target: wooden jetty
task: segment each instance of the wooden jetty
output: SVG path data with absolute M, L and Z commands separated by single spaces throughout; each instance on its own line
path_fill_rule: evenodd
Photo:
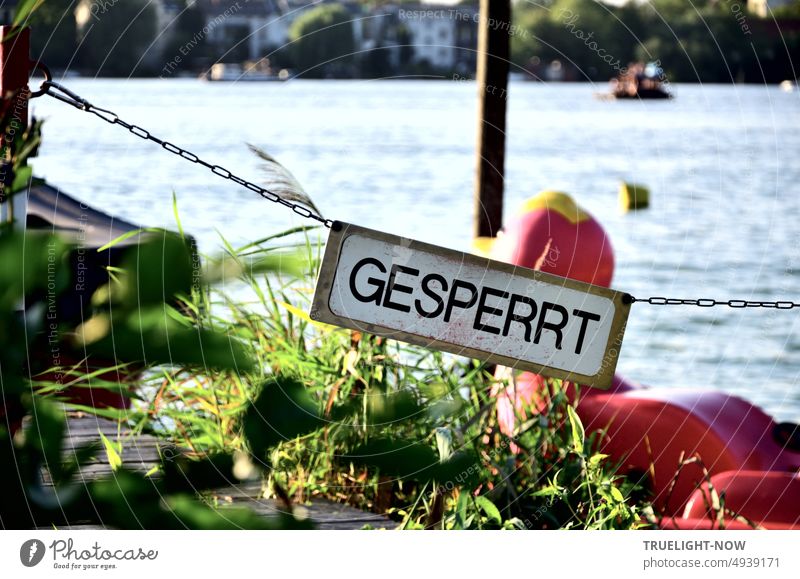
M 124 440 L 120 455 L 123 468 L 145 474 L 161 461 L 161 454 L 170 449 L 164 441 L 151 435 L 143 434 L 132 435 L 127 429 L 118 427 L 117 423 L 91 415 L 71 412 L 68 416 L 64 453 L 68 454 L 75 449 L 100 439 L 100 432 L 110 441 Z M 316 499 L 308 503 L 295 505 L 295 509 L 304 509 L 304 513 L 319 530 L 354 530 L 366 528 L 383 529 L 393 529 L 397 527 L 397 523 L 381 515 L 362 511 L 350 506 L 323 499 Z M 210 494 L 221 502 L 249 508 L 264 517 L 287 511 L 280 501 L 261 498 L 262 488 L 260 481 L 254 480 L 214 491 Z M 76 481 L 88 483 L 101 478 L 114 476 L 107 454 L 102 448 L 91 462 L 84 466 L 76 477 Z M 99 528 L 95 525 L 77 524 L 68 526 L 70 530 Z

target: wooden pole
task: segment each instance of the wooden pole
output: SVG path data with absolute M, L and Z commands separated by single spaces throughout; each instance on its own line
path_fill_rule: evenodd
M 20 202 L 17 208 L 13 207 L 12 201 L 4 198 L 7 188 L 13 183 L 14 177 L 12 167 L 15 138 L 23 134 L 28 126 L 28 103 L 30 95 L 28 80 L 31 67 L 30 56 L 30 29 L 16 29 L 10 26 L 0 26 L 0 118 L 5 120 L 0 148 L 0 181 L 3 185 L 3 190 L 0 194 L 2 205 L 0 209 L 0 221 L 7 222 L 13 219 L 17 209 L 24 208 L 24 202 Z
M 507 90 L 510 50 L 511 0 L 480 0 L 480 14 L 476 79 L 478 88 L 479 116 L 478 120 L 476 164 L 476 178 L 474 194 L 474 236 L 479 237 L 496 237 L 502 225 L 504 177 L 505 141 Z

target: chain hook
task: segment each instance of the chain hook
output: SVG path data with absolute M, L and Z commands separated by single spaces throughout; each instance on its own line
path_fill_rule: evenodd
M 31 92 L 29 99 L 37 98 L 48 93 L 50 88 L 52 85 L 52 74 L 48 67 L 42 61 L 36 61 L 38 62 L 32 63 L 34 72 L 36 70 L 41 71 L 44 75 L 45 79 L 40 86 L 39 90 Z

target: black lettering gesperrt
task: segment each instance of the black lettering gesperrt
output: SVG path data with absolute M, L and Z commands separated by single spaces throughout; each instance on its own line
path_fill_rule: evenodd
M 385 286 L 385 281 L 372 277 L 367 278 L 367 283 L 374 287 L 375 291 L 369 295 L 365 296 L 358 291 L 356 280 L 359 273 L 365 266 L 370 265 L 377 267 L 379 272 L 385 274 L 387 270 L 379 260 L 369 257 L 361 260 L 353 267 L 349 280 L 349 288 L 353 296 L 359 301 L 363 303 L 368 303 L 373 302 L 380 306 Z
M 448 283 L 444 277 L 435 273 L 431 273 L 424 276 L 421 281 L 421 288 L 423 293 L 429 298 L 434 301 L 436 305 L 433 310 L 428 310 L 423 307 L 423 302 L 419 299 L 415 300 L 415 309 L 420 316 L 427 318 L 434 318 L 440 316 L 445 306 L 444 298 L 431 287 L 431 282 L 438 282 L 442 292 L 448 292 Z
M 418 277 L 420 273 L 418 269 L 412 268 L 397 264 L 393 264 L 391 268 L 390 273 L 386 287 L 385 294 L 383 301 L 383 307 L 403 312 L 410 312 L 412 306 L 404 304 L 391 301 L 393 292 L 397 292 L 405 294 L 413 294 L 414 288 L 410 286 L 399 284 L 396 280 L 398 273 L 405 274 L 416 277 Z
M 555 335 L 555 349 L 562 350 L 563 330 L 568 321 L 568 315 L 567 311 L 563 306 L 551 302 L 545 301 L 542 305 L 533 342 L 539 344 L 543 330 L 547 330 L 552 331 Z M 547 314 L 551 311 L 560 314 L 561 318 L 559 322 L 547 321 Z
M 454 282 L 448 298 L 443 320 L 446 322 L 450 322 L 452 312 L 455 307 L 464 309 L 468 309 L 474 306 L 478 297 L 477 287 L 472 283 L 456 279 Z M 464 289 L 469 291 L 469 298 L 465 300 L 458 298 L 459 289 Z

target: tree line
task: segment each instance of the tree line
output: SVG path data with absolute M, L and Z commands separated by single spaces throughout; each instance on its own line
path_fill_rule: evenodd
M 760 18 L 746 11 L 746 0 L 651 0 L 647 2 L 629 2 L 621 6 L 612 6 L 589 0 L 556 0 L 546 5 L 538 5 L 522 0 L 515 5 L 515 22 L 523 32 L 512 38 L 512 58 L 518 69 L 535 70 L 537 66 L 556 60 L 573 71 L 576 80 L 604 80 L 614 76 L 633 61 L 659 61 L 669 81 L 719 83 L 742 82 L 777 82 L 798 77 L 793 64 L 800 56 L 800 5 L 798 1 L 776 12 L 776 19 Z
M 618 7 L 591 0 L 517 0 L 513 6 L 512 70 L 538 75 L 555 61 L 567 71 L 565 79 L 600 81 L 608 79 L 636 61 L 659 61 L 670 82 L 777 82 L 799 76 L 793 64 L 800 55 L 800 0 L 778 9 L 765 19 L 746 11 L 746 0 L 670 0 L 630 1 Z M 88 74 L 106 76 L 157 76 L 164 60 L 194 38 L 191 57 L 182 60 L 182 69 L 195 72 L 228 52 L 226 59 L 244 58 L 243 43 L 230 52 L 241 39 L 230 38 L 212 46 L 205 37 L 198 40 L 197 32 L 203 28 L 205 18 L 195 6 L 187 5 L 174 24 L 168 40 L 156 45 L 159 32 L 154 6 L 146 0 L 118 1 L 100 17 L 91 14 L 79 31 L 73 16 L 75 0 L 48 0 L 32 18 L 34 57 L 40 57 L 54 69 L 75 69 Z M 339 4 L 325 4 L 304 12 L 291 26 L 288 46 L 277 47 L 271 58 L 276 66 L 307 71 L 304 76 L 327 77 L 376 77 L 418 72 L 421 64 L 413 59 L 413 47 L 403 46 L 400 59 L 388 59 L 387 46 L 379 45 L 374 51 L 360 54 L 348 22 L 354 18 Z M 402 24 L 396 31 L 405 45 L 412 42 Z

